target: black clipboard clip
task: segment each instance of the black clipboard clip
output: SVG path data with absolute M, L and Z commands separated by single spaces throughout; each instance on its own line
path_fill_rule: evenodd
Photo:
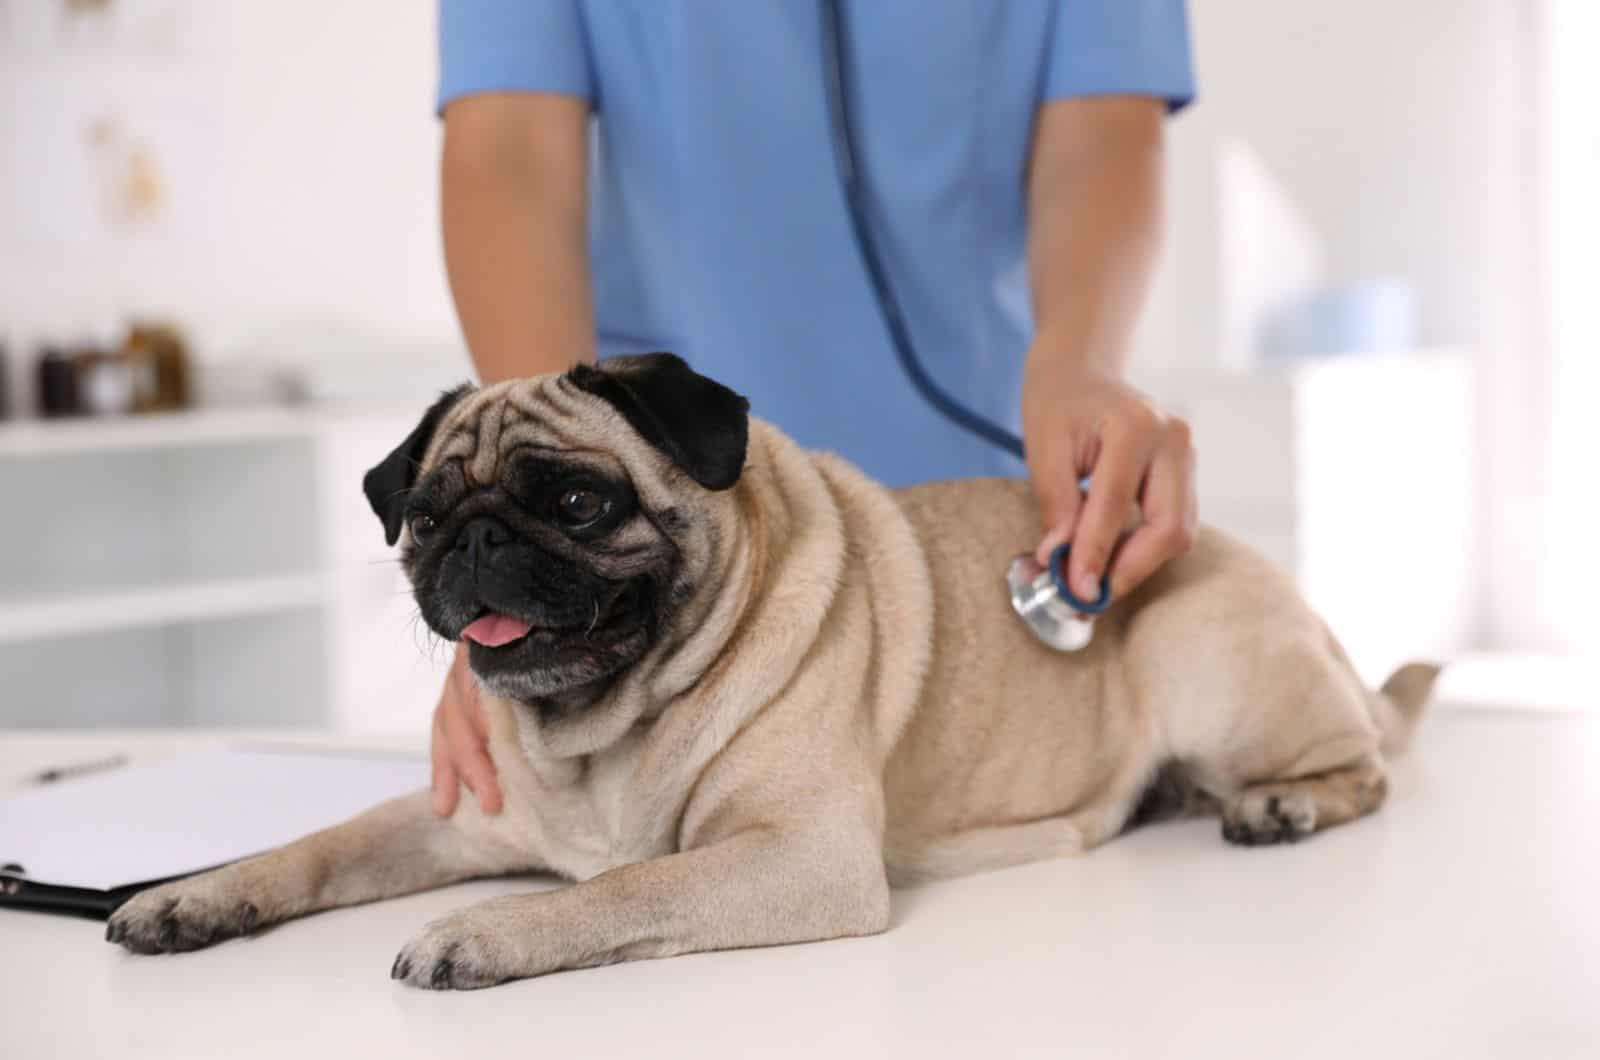
M 0 867 L 0 909 L 8 908 L 82 917 L 95 920 L 105 920 L 122 904 L 142 890 L 184 877 L 178 876 L 121 886 L 104 890 L 38 882 L 27 877 L 23 865 L 8 863 Z

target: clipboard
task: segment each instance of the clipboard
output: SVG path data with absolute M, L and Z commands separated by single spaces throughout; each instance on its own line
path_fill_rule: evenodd
M 430 773 L 424 755 L 288 748 L 257 744 L 227 747 L 133 765 L 24 790 L 0 801 L 0 907 L 103 919 L 138 891 L 261 853 L 346 820 L 379 803 L 427 787 Z

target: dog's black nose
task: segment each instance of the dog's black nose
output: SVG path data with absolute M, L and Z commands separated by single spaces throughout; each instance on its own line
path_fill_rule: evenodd
M 457 537 L 455 547 L 466 552 L 467 561 L 475 567 L 484 562 L 497 550 L 513 541 L 513 534 L 503 523 L 491 517 L 481 516 L 470 521 L 462 528 Z

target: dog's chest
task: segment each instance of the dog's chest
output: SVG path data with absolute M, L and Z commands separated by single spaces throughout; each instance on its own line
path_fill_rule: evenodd
M 515 840 L 557 873 L 584 880 L 612 868 L 671 853 L 675 847 L 678 813 L 655 814 L 655 808 L 681 802 L 641 781 L 638 766 L 645 741 L 629 736 L 600 754 L 578 759 L 542 760 L 520 747 L 514 761 L 500 765 L 506 798 L 505 822 Z

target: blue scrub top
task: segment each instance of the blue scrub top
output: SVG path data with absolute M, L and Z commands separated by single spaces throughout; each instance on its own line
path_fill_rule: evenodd
M 485 91 L 554 92 L 586 98 L 598 119 L 590 203 L 591 262 L 600 354 L 668 349 L 749 397 L 755 414 L 774 422 L 808 447 L 839 451 L 891 486 L 961 476 L 1022 473 L 1021 465 L 950 424 L 929 408 L 901 371 L 853 238 L 836 169 L 823 79 L 821 9 L 818 0 L 440 0 L 440 104 Z M 1033 332 L 1025 260 L 1025 169 L 1035 112 L 1044 100 L 1115 93 L 1149 95 L 1179 107 L 1194 94 L 1184 0 L 850 0 L 844 5 L 856 132 L 880 250 L 918 353 L 936 380 L 971 407 L 1016 430 L 1023 360 Z

